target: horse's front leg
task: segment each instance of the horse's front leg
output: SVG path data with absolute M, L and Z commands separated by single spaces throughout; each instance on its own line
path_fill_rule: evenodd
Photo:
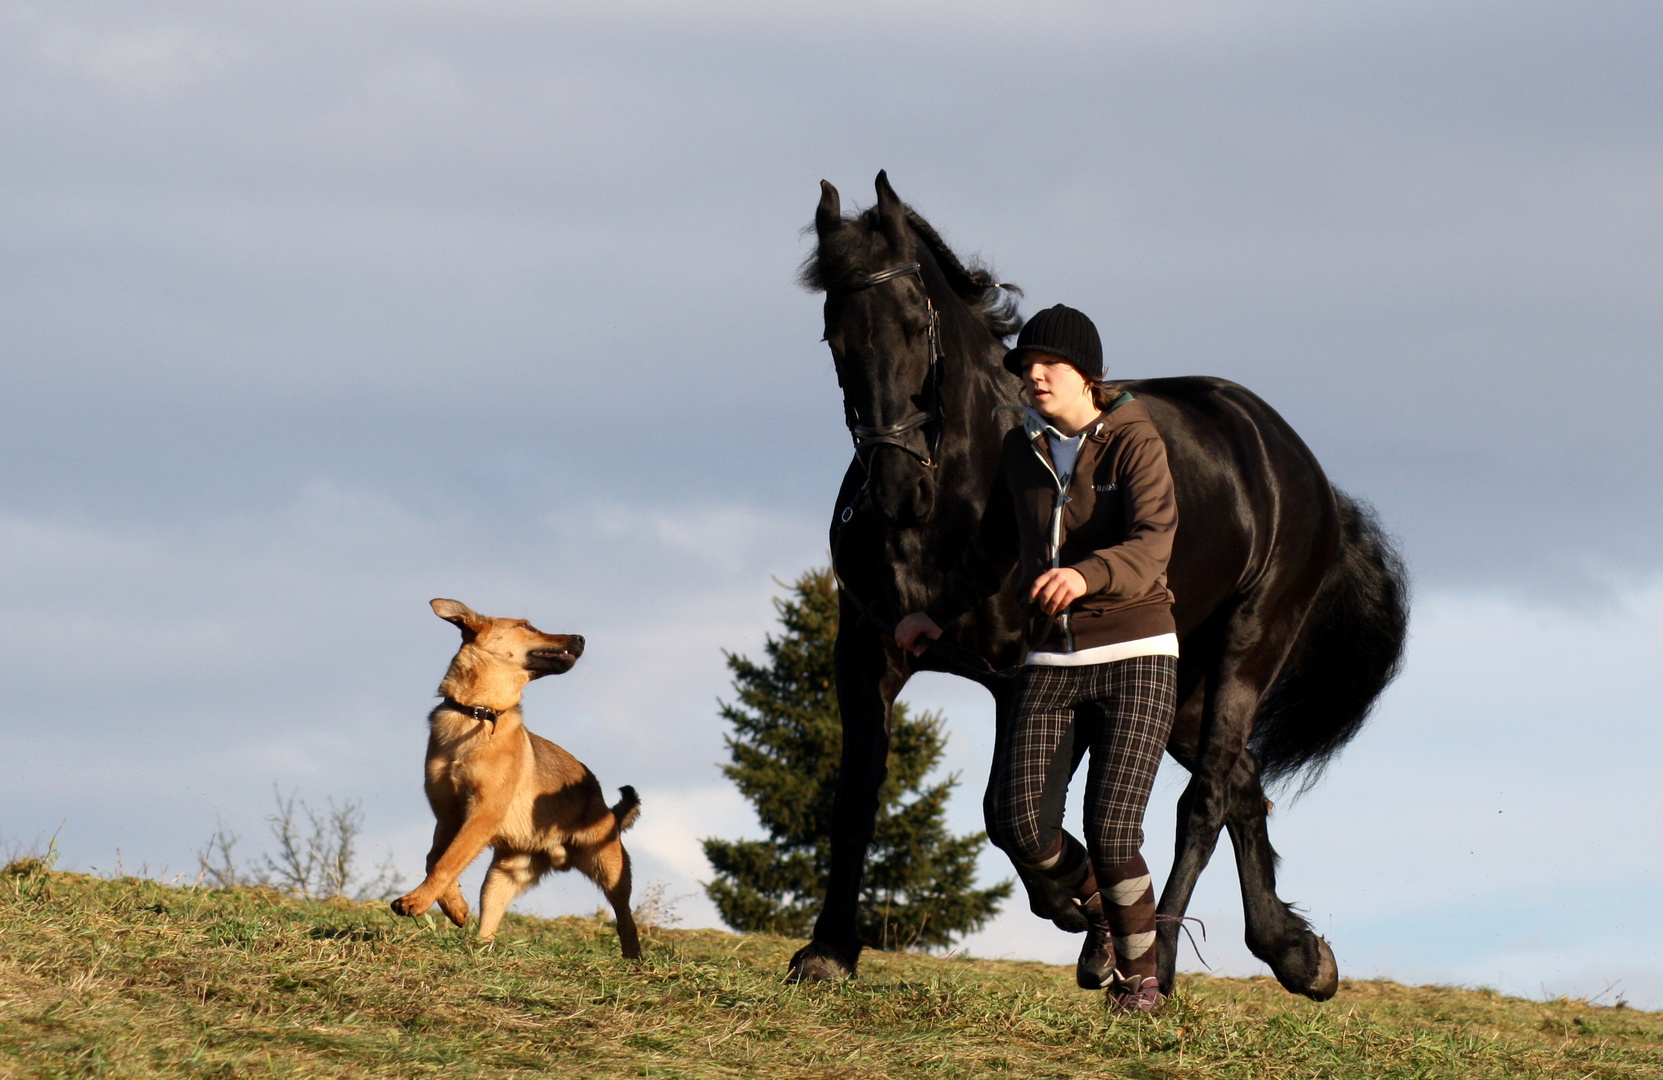
M 1243 756 L 1259 699 L 1259 690 L 1239 677 L 1226 677 L 1197 690 L 1204 698 L 1200 714 L 1198 745 L 1191 747 L 1168 746 L 1191 773 L 1191 779 L 1178 802 L 1174 861 L 1158 905 L 1157 971 L 1163 993 L 1171 994 L 1175 976 L 1179 918 L 1185 914 L 1200 876 L 1210 860 L 1227 817 L 1233 795 L 1231 781 L 1239 757 Z
M 845 600 L 833 656 L 843 732 L 842 752 L 829 838 L 831 851 L 827 894 L 810 942 L 792 956 L 788 977 L 793 981 L 821 981 L 854 977 L 861 947 L 858 932 L 858 905 L 866 852 L 874 834 L 880 787 L 887 775 L 891 706 L 909 674 L 890 657 L 874 632 L 858 624 L 858 615 Z

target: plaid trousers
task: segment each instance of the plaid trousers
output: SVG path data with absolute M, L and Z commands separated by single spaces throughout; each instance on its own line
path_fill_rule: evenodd
M 1173 723 L 1176 707 L 1176 657 L 1144 656 L 1109 663 L 1074 667 L 1028 665 L 1019 676 L 1014 720 L 995 765 L 995 794 L 990 833 L 996 845 L 1023 862 L 1036 864 L 1057 844 L 1079 739 L 1091 753 L 1084 807 L 1085 840 L 1094 864 L 1102 869 L 1125 861 L 1139 853 L 1143 840 L 1142 822 L 1151 788 Z

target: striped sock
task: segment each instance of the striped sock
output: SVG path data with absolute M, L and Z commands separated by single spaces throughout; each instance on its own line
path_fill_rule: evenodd
M 1059 835 L 1048 853 L 1035 862 L 1027 864 L 1029 868 L 1048 879 L 1066 888 L 1080 900 L 1087 900 L 1098 891 L 1098 884 L 1087 850 L 1081 842 L 1065 831 L 1059 831 Z
M 1100 875 L 1106 916 L 1113 930 L 1118 969 L 1123 976 L 1149 977 L 1156 974 L 1155 898 L 1148 868 L 1140 853 L 1126 861 L 1104 869 Z

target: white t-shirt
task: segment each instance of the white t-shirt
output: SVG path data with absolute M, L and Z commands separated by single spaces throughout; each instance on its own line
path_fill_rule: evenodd
M 1100 646 L 1072 652 L 1030 652 L 1023 663 L 1040 666 L 1082 666 L 1114 662 L 1141 656 L 1179 656 L 1179 643 L 1175 634 L 1169 633 L 1150 637 Z

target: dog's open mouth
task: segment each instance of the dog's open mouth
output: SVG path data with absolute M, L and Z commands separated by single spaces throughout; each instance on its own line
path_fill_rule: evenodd
M 576 662 L 578 655 L 576 651 L 564 649 L 537 649 L 527 652 L 528 667 L 547 673 L 562 673 L 570 669 Z

